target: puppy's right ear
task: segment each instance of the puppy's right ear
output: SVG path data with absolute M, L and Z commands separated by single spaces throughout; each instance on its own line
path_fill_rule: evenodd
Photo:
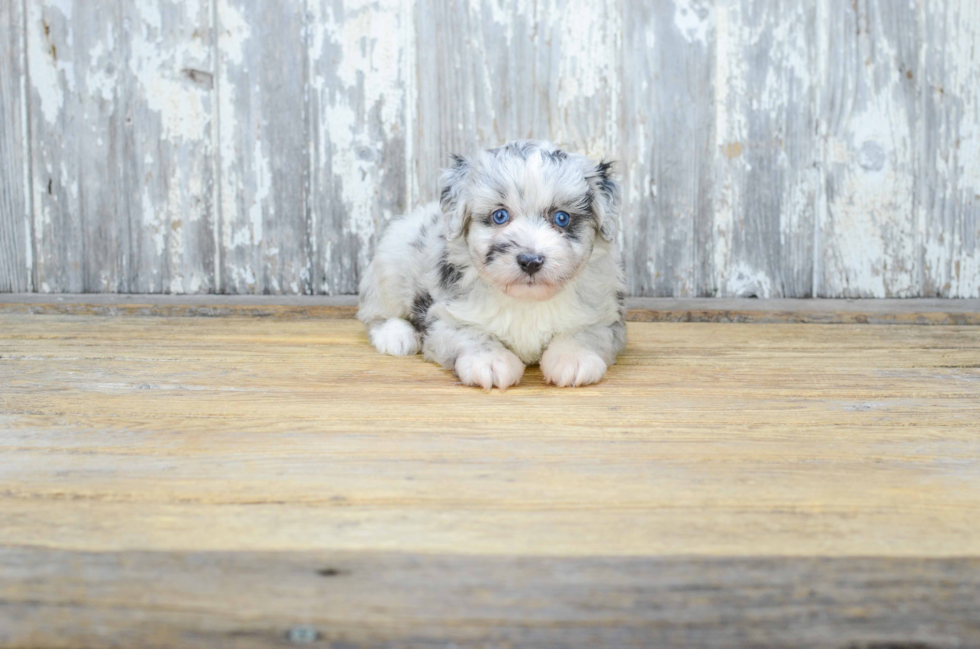
M 441 187 L 440 202 L 442 211 L 447 219 L 447 239 L 453 239 L 459 237 L 465 229 L 467 213 L 465 202 L 462 198 L 464 186 L 471 167 L 470 161 L 460 155 L 452 154 L 453 166 L 443 172 L 440 181 Z

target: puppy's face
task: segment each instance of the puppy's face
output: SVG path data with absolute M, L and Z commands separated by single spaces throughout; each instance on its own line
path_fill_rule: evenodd
M 583 156 L 565 153 L 547 142 L 516 141 L 467 159 L 456 156 L 455 166 L 443 175 L 442 207 L 449 220 L 448 237 L 464 237 L 471 260 L 484 279 L 508 295 L 529 300 L 546 300 L 562 289 L 587 263 L 599 238 L 612 240 L 620 202 L 619 187 L 609 176 L 609 163 L 596 165 Z

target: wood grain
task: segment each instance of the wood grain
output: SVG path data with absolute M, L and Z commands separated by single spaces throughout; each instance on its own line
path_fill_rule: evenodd
M 915 88 L 921 98 L 916 137 L 918 147 L 917 158 L 921 167 L 916 176 L 917 216 L 922 232 L 922 295 L 980 295 L 980 149 L 967 143 L 980 141 L 980 32 L 980 4 L 944 0 L 926 3 L 923 9 L 925 39 L 922 47 L 924 58 L 922 73 L 915 81 Z
M 92 7 L 77 1 L 29 0 L 27 36 L 31 86 L 31 121 L 37 287 L 41 292 L 206 292 L 213 289 L 211 91 L 213 87 L 210 4 L 197 2 L 163 7 L 154 2 L 101 3 Z
M 980 300 L 915 299 L 829 300 L 711 298 L 691 299 L 656 298 L 628 298 L 626 320 L 634 322 L 675 322 L 851 324 L 980 325 Z M 187 317 L 195 316 L 214 317 L 273 317 L 281 319 L 336 319 L 353 318 L 356 313 L 357 296 L 192 296 L 95 294 L 73 295 L 42 295 L 28 293 L 0 295 L 0 313 L 16 314 Z
M 980 399 L 980 329 L 967 327 L 630 324 L 630 347 L 602 384 L 592 389 L 561 391 L 543 385 L 539 370 L 530 367 L 520 388 L 490 395 L 457 386 L 449 373 L 419 359 L 379 357 L 367 344 L 357 321 L 113 318 L 3 315 L 0 336 L 2 394 L 0 536 L 4 544 L 93 550 L 362 550 L 534 555 L 877 556 L 940 557 L 975 556 L 980 549 L 975 525 L 980 508 Z
M 305 96 L 309 75 L 305 39 L 305 15 L 302 3 L 283 3 L 260 0 L 217 0 L 218 42 L 220 65 L 218 72 L 221 197 L 220 253 L 221 263 L 220 291 L 234 294 L 309 293 L 311 289 L 310 233 L 307 224 L 310 157 L 305 153 L 309 141 Z
M 920 295 L 918 248 L 921 244 L 915 219 L 916 127 L 917 112 L 915 79 L 923 73 L 918 60 L 920 9 L 913 4 L 871 0 L 830 0 L 822 17 L 827 52 L 822 85 L 820 128 L 826 141 L 824 192 L 825 209 L 819 213 L 820 266 L 816 269 L 815 294 L 821 297 L 906 297 Z
M 260 647 L 310 642 L 329 647 L 545 646 L 960 647 L 979 644 L 980 540 L 976 532 L 980 506 L 980 327 L 630 323 L 628 350 L 598 386 L 567 391 L 544 386 L 538 368 L 529 368 L 521 386 L 490 394 L 457 385 L 449 373 L 418 358 L 386 358 L 372 351 L 356 321 L 16 315 L 0 314 L 0 636 L 3 647 L 150 646 Z
M 416 83 L 420 72 L 416 69 L 413 3 L 396 0 L 349 0 L 342 2 L 311 0 L 308 4 L 309 63 L 311 78 L 309 87 L 311 140 L 306 154 L 311 164 L 310 226 L 312 237 L 311 293 L 356 294 L 362 272 L 371 260 L 375 243 L 387 223 L 413 206 L 417 197 L 416 162 L 413 146 Z
M 621 29 L 618 2 L 548 1 L 534 4 L 511 0 L 501 3 L 450 3 L 422 0 L 417 5 L 418 107 L 416 137 L 418 187 L 422 200 L 437 200 L 440 169 L 449 164 L 449 152 L 465 154 L 477 149 L 492 147 L 510 139 L 545 138 L 595 158 L 616 156 L 620 87 Z
M 701 297 L 716 294 L 713 273 L 713 231 L 714 205 L 712 189 L 715 128 L 715 32 L 713 3 L 680 1 L 662 3 L 624 2 L 623 68 L 631 82 L 623 84 L 623 143 L 621 157 L 627 169 L 624 185 L 623 241 L 628 288 L 632 295 Z
M 626 194 L 620 234 L 631 295 L 650 297 L 980 297 L 980 117 L 978 99 L 980 11 L 972 0 L 824 0 L 802 4 L 786 0 L 520 1 L 449 3 L 426 0 L 315 0 L 286 4 L 263 0 L 201 0 L 177 4 L 114 0 L 83 10 L 80 0 L 20 0 L 4 7 L 2 172 L 4 194 L 0 203 L 0 291 L 279 294 L 352 294 L 386 224 L 400 213 L 436 196 L 438 174 L 448 155 L 521 137 L 549 138 L 576 152 L 618 159 Z
M 261 647 L 307 644 L 331 648 L 474 647 L 715 647 L 859 647 L 932 648 L 973 646 L 980 641 L 980 626 L 974 614 L 980 602 L 980 561 L 973 559 L 826 559 L 578 557 L 449 556 L 369 552 L 270 553 L 266 552 L 141 552 L 95 553 L 34 548 L 1 548 L 0 553 L 0 647 L 140 646 L 145 647 Z
M 26 75 L 27 71 L 24 38 L 24 8 L 22 2 L 5 2 L 0 8 L 0 292 L 21 292 L 32 290 L 33 251 L 30 224 L 29 139 L 27 133 Z
M 748 1 L 717 4 L 717 65 L 715 73 L 716 115 L 717 200 L 714 205 L 713 290 L 724 296 L 769 298 L 786 296 L 807 297 L 813 296 L 814 226 L 817 212 L 817 195 L 820 189 L 819 164 L 822 149 L 814 135 L 817 129 L 817 85 L 811 82 L 818 65 L 817 3 L 801 3 L 790 0 Z

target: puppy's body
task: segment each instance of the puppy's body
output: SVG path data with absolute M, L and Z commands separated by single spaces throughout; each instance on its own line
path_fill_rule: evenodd
M 454 371 L 464 384 L 504 388 L 519 382 L 525 365 L 539 362 L 546 379 L 557 385 L 581 385 L 598 381 L 625 345 L 623 301 L 624 282 L 613 234 L 619 203 L 618 188 L 608 175 L 608 165 L 594 165 L 583 157 L 567 154 L 547 143 L 521 141 L 479 154 L 471 159 L 456 158 L 456 165 L 443 176 L 442 202 L 427 205 L 390 224 L 361 283 L 361 302 L 358 317 L 366 324 L 372 343 L 383 353 L 402 355 L 422 351 L 426 358 Z

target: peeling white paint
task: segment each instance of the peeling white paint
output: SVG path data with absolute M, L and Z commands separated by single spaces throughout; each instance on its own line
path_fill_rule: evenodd
M 217 4 L 217 13 L 220 17 L 221 23 L 217 28 L 219 29 L 220 51 L 222 58 L 228 63 L 239 66 L 244 63 L 244 45 L 251 35 L 251 28 L 244 16 L 235 5 L 227 0 L 214 0 Z
M 329 161 L 342 193 L 340 197 L 348 217 L 346 231 L 361 241 L 358 265 L 363 268 L 368 263 L 371 237 L 395 215 L 383 207 L 379 212 L 379 185 L 385 181 L 388 172 L 382 163 L 384 142 L 377 139 L 380 134 L 371 127 L 371 120 L 378 119 L 377 127 L 384 138 L 409 137 L 403 125 L 406 80 L 403 76 L 403 33 L 412 14 L 402 14 L 409 6 L 401 0 L 347 2 L 343 7 L 343 19 L 334 12 L 335 7 L 313 2 L 311 12 L 311 57 L 318 69 L 329 68 L 334 78 L 316 80 L 314 88 L 321 111 L 318 159 Z M 326 244 L 320 251 L 321 259 L 331 260 L 332 247 Z
M 643 272 L 627 278 L 636 284 L 649 286 L 651 280 L 657 273 L 653 251 L 647 251 L 644 259 L 638 259 L 638 247 L 630 239 L 646 226 L 650 217 L 646 209 L 658 209 L 656 199 L 644 204 L 644 199 L 657 198 L 651 189 L 656 185 L 653 176 L 651 122 L 646 110 L 635 104 L 645 105 L 645 98 L 649 96 L 650 79 L 644 75 L 629 88 L 636 96 L 643 98 L 638 102 L 629 98 L 624 101 L 628 110 L 626 123 L 621 128 L 624 134 L 620 144 L 623 158 L 621 162 L 623 177 L 623 204 L 621 218 L 622 223 L 618 238 L 627 268 L 634 269 L 641 266 Z M 659 45 L 653 24 L 642 25 L 641 33 L 634 36 L 647 52 L 654 52 Z M 624 24 L 620 27 L 631 32 L 640 28 L 634 24 Z
M 739 145 L 745 137 L 745 126 L 742 112 L 732 105 L 732 97 L 738 100 L 745 91 L 744 62 L 737 57 L 732 57 L 731 29 L 728 6 L 719 6 L 715 13 L 716 50 L 714 87 L 716 95 L 715 103 L 716 149 Z M 713 266 L 721 275 L 720 280 L 723 285 L 730 271 L 729 266 L 731 251 L 732 234 L 735 228 L 735 210 L 740 200 L 737 194 L 738 189 L 726 165 L 722 151 L 719 157 L 720 183 L 717 189 L 714 224 L 715 238 L 713 252 Z M 729 114 L 734 118 L 729 120 Z
M 608 46 L 605 22 L 595 21 L 594 16 L 596 12 L 594 4 L 591 0 L 571 0 L 558 10 L 563 14 L 550 17 L 556 24 L 558 37 L 561 41 L 563 55 L 560 60 L 559 75 L 559 102 L 563 105 L 580 98 L 595 96 L 599 92 L 607 89 L 609 79 L 615 65 L 615 52 Z
M 380 109 L 381 125 L 386 130 L 394 128 L 399 123 L 403 90 L 399 64 L 401 52 L 397 35 L 401 32 L 403 20 L 398 11 L 401 3 L 397 0 L 362 0 L 344 3 L 344 21 L 338 20 L 331 8 L 321 15 L 314 11 L 313 16 L 314 28 L 323 19 L 322 29 L 316 38 L 329 40 L 341 53 L 338 60 L 334 61 L 336 76 L 342 87 L 353 90 L 363 83 L 365 104 Z
M 243 52 L 245 44 L 251 34 L 251 30 L 244 17 L 229 0 L 216 0 L 221 23 L 217 26 L 219 47 L 219 82 L 221 86 L 219 94 L 218 119 L 220 126 L 220 136 L 219 145 L 221 165 L 221 200 L 222 238 L 220 248 L 225 251 L 248 244 L 251 239 L 251 233 L 236 229 L 237 206 L 242 194 L 242 180 L 235 135 L 241 127 L 237 110 L 237 86 L 229 81 L 227 67 L 243 65 Z
M 546 27 L 560 43 L 562 56 L 558 59 L 557 80 L 556 114 L 566 118 L 554 120 L 550 137 L 594 158 L 609 158 L 618 146 L 618 126 L 619 76 L 618 69 L 622 44 L 621 22 L 614 20 L 596 20 L 594 16 L 613 16 L 617 14 L 614 2 L 597 3 L 590 0 L 573 0 L 563 5 L 550 6 L 550 14 L 542 18 Z
M 157 291 L 191 292 L 213 288 L 218 281 L 199 269 L 229 258 L 224 287 L 301 292 L 315 276 L 323 281 L 313 290 L 347 289 L 368 258 L 372 242 L 396 209 L 435 191 L 428 181 L 451 145 L 535 134 L 591 155 L 619 157 L 626 201 L 620 234 L 634 286 L 775 296 L 787 289 L 788 276 L 810 263 L 816 293 L 835 296 L 917 295 L 924 285 L 950 296 L 980 296 L 980 89 L 980 5 L 959 0 L 928 0 L 909 6 L 877 0 L 863 2 L 857 24 L 846 2 L 836 10 L 783 0 L 672 0 L 644 5 L 612 0 L 471 1 L 421 14 L 414 0 L 309 1 L 301 42 L 284 44 L 302 50 L 310 85 L 296 101 L 314 111 L 307 118 L 318 136 L 292 151 L 280 151 L 285 125 L 255 98 L 271 91 L 256 67 L 276 40 L 251 4 L 234 0 L 202 0 L 123 3 L 122 15 L 94 26 L 74 0 L 33 0 L 27 3 L 29 78 L 22 78 L 36 127 L 33 137 L 33 229 L 36 233 L 38 282 L 41 291 L 65 290 L 63 267 L 89 264 L 69 239 L 78 237 L 77 213 L 99 203 L 90 168 L 117 148 L 120 133 L 136 133 L 139 151 L 121 164 L 142 178 L 126 201 L 135 212 L 117 217 L 139 225 L 141 252 L 122 250 L 106 263 L 135 266 Z M 416 113 L 430 98 L 419 91 L 439 86 L 418 59 L 432 60 L 415 30 L 454 30 L 447 16 L 468 23 L 462 46 L 440 55 L 448 85 L 439 88 L 442 115 Z M 303 160 L 310 172 L 309 216 L 282 213 L 282 160 Z M 713 142 L 663 147 L 671 128 L 690 129 L 695 119 L 713 129 Z M 121 285 L 117 267 L 91 269 L 92 284 Z M 918 31 L 912 45 L 887 33 L 905 20 Z M 201 226 L 212 235 L 215 251 L 201 253 Z M 679 251 L 668 269 L 652 257 Z M 217 28 L 220 56 L 211 50 L 211 27 Z M 657 273 L 675 273 L 674 284 L 655 281 Z M 641 27 L 623 21 L 629 14 L 649 22 Z M 799 116 L 809 109 L 819 114 L 812 125 Z M 335 217 L 343 220 L 336 232 L 322 230 Z M 288 21 L 302 9 L 279 6 Z M 208 208 L 220 213 L 208 230 Z M 653 105 L 674 116 L 668 125 Z M 697 213 L 709 200 L 714 213 Z
M 33 201 L 33 190 L 31 184 L 31 144 L 29 128 L 30 121 L 29 104 L 28 99 L 30 90 L 27 80 L 27 66 L 26 57 L 28 49 L 27 44 L 28 34 L 26 30 L 19 33 L 19 39 L 18 48 L 25 58 L 20 65 L 19 86 L 20 134 L 22 165 L 20 170 L 22 177 L 23 214 L 21 218 L 22 231 L 25 235 L 23 245 L 25 264 L 26 287 L 29 292 L 36 291 L 34 273 L 34 244 L 32 234 L 32 226 L 34 215 L 32 207 Z M 11 278 L 11 286 L 17 278 Z M 23 19 L 23 13 L 17 17 Z
M 832 167 L 835 180 L 834 195 L 828 206 L 830 220 L 823 226 L 823 235 L 829 246 L 828 269 L 824 281 L 827 292 L 850 297 L 907 297 L 917 295 L 917 259 L 912 219 L 914 211 L 914 178 L 911 167 L 913 155 L 907 107 L 896 101 L 892 88 L 901 81 L 897 69 L 884 87 L 869 90 L 864 104 L 856 106 L 850 116 L 845 135 L 848 151 L 846 158 L 851 164 Z M 888 44 L 877 44 L 878 48 L 887 49 Z
M 512 30 L 513 24 L 511 19 L 511 14 L 505 11 L 505 7 L 510 8 L 508 3 L 498 0 L 494 0 L 487 2 L 483 0 L 470 0 L 469 5 L 470 14 L 484 16 L 488 12 L 492 20 L 495 24 L 504 28 L 504 36 L 507 42 L 511 41 L 513 34 Z M 524 8 L 520 6 L 523 3 L 517 3 L 519 8 Z
M 141 224 L 145 232 L 151 234 L 151 238 L 155 246 L 155 251 L 157 256 L 161 256 L 166 248 L 165 229 L 166 225 L 161 218 L 157 211 L 155 203 L 150 194 L 148 187 L 144 187 L 142 192 L 141 213 L 142 215 Z
M 261 137 L 255 137 L 252 158 L 256 174 L 255 180 L 256 184 L 255 192 L 251 199 L 251 204 L 248 209 L 249 233 L 248 245 L 255 246 L 262 244 L 264 236 L 263 226 L 264 214 L 267 209 L 269 219 L 274 221 L 276 217 L 274 202 L 267 202 L 271 193 L 272 175 L 269 157 L 264 151 Z
M 811 61 L 814 35 L 812 6 L 780 0 L 765 3 L 743 2 L 722 3 L 715 10 L 715 142 L 716 174 L 712 271 L 721 296 L 754 295 L 774 297 L 811 291 L 812 265 L 808 244 L 812 240 L 818 177 L 814 164 L 820 153 L 806 116 L 813 114 L 809 91 L 816 82 Z M 791 141 L 800 137 L 800 132 L 786 131 L 795 120 L 794 129 L 805 129 L 807 145 Z M 766 66 L 755 65 L 761 54 L 769 60 Z
M 203 38 L 181 39 L 172 47 L 164 46 L 160 3 L 152 0 L 137 0 L 132 5 L 139 17 L 139 23 L 132 28 L 133 37 L 130 41 L 131 55 L 128 65 L 134 77 L 141 80 L 141 89 L 148 108 L 158 113 L 162 122 L 163 138 L 197 140 L 210 131 L 210 111 L 205 102 L 205 91 L 187 79 L 186 75 L 202 68 L 206 70 L 209 52 Z M 188 0 L 178 5 L 190 16 L 196 16 L 201 9 L 197 0 Z
M 932 72 L 923 90 L 926 106 L 934 107 L 934 121 L 922 125 L 932 132 L 932 150 L 924 150 L 925 159 L 921 163 L 934 167 L 936 180 L 921 190 L 928 195 L 934 194 L 938 197 L 928 203 L 920 201 L 919 220 L 923 233 L 923 270 L 928 296 L 936 293 L 966 297 L 980 297 L 980 212 L 980 134 L 980 67 L 975 58 L 964 57 L 964 52 L 980 53 L 980 3 L 961 3 L 942 14 L 934 13 L 937 25 L 942 27 L 945 38 L 934 58 L 922 64 Z
M 112 24 L 108 24 L 103 37 L 98 39 L 88 52 L 89 63 L 91 68 L 84 80 L 86 90 L 90 96 L 101 98 L 104 102 L 110 102 L 114 99 L 119 81 L 118 71 L 114 64 L 115 51 L 114 32 Z
M 708 42 L 711 23 L 712 3 L 705 0 L 673 0 L 674 8 L 674 22 L 675 26 L 688 42 L 698 42 L 704 44 Z
M 73 39 L 71 23 L 72 11 L 72 0 L 59 0 L 45 4 L 29 3 L 29 24 L 32 32 L 27 39 L 31 86 L 46 121 L 50 124 L 56 124 L 63 110 L 65 94 L 76 92 L 76 81 L 73 67 L 65 59 Z M 56 44 L 59 39 L 63 40 L 69 47 L 62 47 L 60 55 Z M 58 36 L 63 30 L 64 36 Z
M 773 297 L 772 281 L 767 272 L 763 270 L 752 268 L 743 262 L 738 262 L 728 270 L 725 288 L 725 295 L 736 297 L 750 297 L 766 299 Z
M 405 164 L 406 208 L 413 209 L 419 202 L 419 178 L 415 148 L 415 135 L 418 123 L 416 114 L 418 85 L 414 80 L 418 65 L 416 44 L 418 39 L 415 20 L 407 20 L 403 30 L 401 42 L 402 50 L 401 73 L 402 85 L 404 89 L 405 121 L 404 141 L 405 145 Z M 413 15 L 415 2 L 411 0 L 404 0 L 400 10 L 404 16 Z

